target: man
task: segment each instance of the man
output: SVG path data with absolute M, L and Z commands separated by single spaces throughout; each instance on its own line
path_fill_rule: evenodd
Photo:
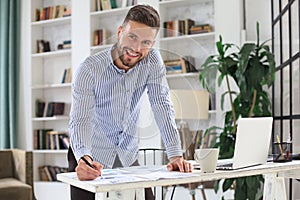
M 130 9 L 122 25 L 118 28 L 117 37 L 117 43 L 110 48 L 87 58 L 76 71 L 73 84 L 71 118 L 69 126 L 71 142 L 71 148 L 68 153 L 69 167 L 70 172 L 76 170 L 79 180 L 92 180 L 99 176 L 103 168 L 124 167 L 138 165 L 138 152 L 137 123 L 141 98 L 147 88 L 149 98 L 154 115 L 162 136 L 169 160 L 168 169 L 189 172 L 193 169 L 191 164 L 183 159 L 180 141 L 175 122 L 173 107 L 170 100 L 164 64 L 158 50 L 152 48 L 159 30 L 160 22 L 159 15 L 155 9 L 147 5 L 137 5 Z M 71 194 L 72 200 L 78 199 L 94 199 L 94 194 L 71 186 Z M 151 191 L 146 190 L 146 195 L 149 199 L 153 198 Z

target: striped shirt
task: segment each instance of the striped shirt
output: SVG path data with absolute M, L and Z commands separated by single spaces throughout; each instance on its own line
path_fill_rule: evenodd
M 137 124 L 139 116 L 141 103 L 141 98 L 144 92 L 147 91 L 150 103 L 166 149 L 168 157 L 181 156 L 182 152 L 179 135 L 175 123 L 173 106 L 170 100 L 169 89 L 165 75 L 165 68 L 161 57 L 157 49 L 151 49 L 146 57 L 138 62 L 136 66 L 125 73 L 124 69 L 120 69 L 113 64 L 111 52 L 112 48 L 109 48 L 99 53 L 88 57 L 79 67 L 75 73 L 72 91 L 72 104 L 69 127 L 71 144 L 74 154 L 78 161 L 82 155 L 89 155 L 96 161 L 100 162 L 106 168 L 111 168 L 117 154 L 124 167 L 129 166 L 137 160 L 138 156 L 138 147 Z

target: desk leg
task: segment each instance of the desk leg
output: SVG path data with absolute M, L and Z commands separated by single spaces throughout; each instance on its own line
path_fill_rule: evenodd
M 106 192 L 104 193 L 96 193 L 95 196 L 95 200 L 106 200 L 107 198 L 107 193 Z
M 136 196 L 136 200 L 145 200 L 145 189 L 143 188 L 139 188 L 141 189 L 136 189 L 135 192 Z
M 264 189 L 264 196 L 263 194 L 264 200 L 286 200 L 287 198 L 284 179 L 283 177 L 278 177 L 277 174 L 268 174 L 263 178 L 265 178 Z
M 119 191 L 109 192 L 109 197 L 107 197 L 107 193 L 96 193 L 95 196 L 95 200 L 136 200 L 143 200 L 145 199 L 144 188 L 140 189 L 132 190 L 125 190 L 121 192 Z

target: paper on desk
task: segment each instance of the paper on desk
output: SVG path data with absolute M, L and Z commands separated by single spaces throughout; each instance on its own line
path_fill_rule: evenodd
M 145 179 L 152 180 L 166 179 L 170 179 L 174 178 L 174 179 L 190 177 L 197 176 L 199 175 L 192 173 L 184 173 L 175 171 L 161 170 L 159 171 L 158 171 L 146 174 L 141 175 L 143 174 L 135 175 L 137 176 Z
M 182 178 L 187 177 L 198 176 L 197 174 L 191 173 L 185 173 L 174 171 L 168 171 L 166 167 L 167 166 L 158 166 L 160 167 L 154 166 L 136 166 L 138 167 L 133 167 L 114 169 L 104 169 L 102 173 L 103 174 L 102 176 L 90 181 L 86 181 L 87 183 L 95 185 L 108 184 L 125 183 L 132 182 L 147 181 L 162 179 Z M 75 172 L 75 174 L 74 179 L 78 179 Z

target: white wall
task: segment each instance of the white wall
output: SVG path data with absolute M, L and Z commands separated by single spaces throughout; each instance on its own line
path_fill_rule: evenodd
M 30 16 L 31 16 L 30 11 L 30 4 L 26 3 L 26 1 L 21 1 L 21 42 L 20 46 L 21 50 L 20 69 L 20 76 L 19 85 L 20 89 L 19 98 L 20 96 L 19 103 L 19 118 L 18 122 L 19 124 L 19 128 L 18 147 L 24 149 L 30 149 L 32 141 L 31 142 L 30 127 L 31 119 L 26 115 L 31 112 L 29 109 L 30 102 L 31 102 L 28 94 L 30 93 L 30 81 L 31 77 L 29 68 L 30 64 L 30 57 L 31 53 L 29 48 L 30 46 Z
M 247 32 L 246 35 L 246 41 L 256 41 L 256 22 L 259 22 L 260 26 L 260 40 L 263 41 L 271 39 L 271 2 L 268 0 L 247 0 L 245 1 L 246 9 L 246 21 L 245 19 Z

